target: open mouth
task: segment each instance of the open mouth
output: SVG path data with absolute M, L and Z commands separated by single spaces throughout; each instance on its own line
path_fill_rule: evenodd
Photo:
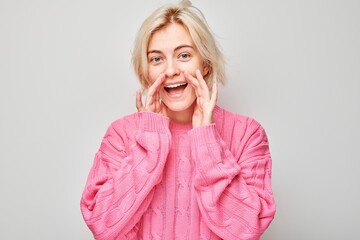
M 167 92 L 171 94 L 175 94 L 180 93 L 184 91 L 188 84 L 189 83 L 176 83 L 178 84 L 173 84 L 165 86 L 164 88 L 166 91 Z

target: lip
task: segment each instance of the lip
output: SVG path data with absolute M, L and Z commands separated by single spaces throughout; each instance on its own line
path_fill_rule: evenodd
M 174 82 L 169 82 L 162 85 L 165 87 L 165 88 L 167 87 L 171 87 L 169 88 L 174 87 L 184 85 L 188 83 L 187 81 L 178 81 Z
M 165 86 L 165 88 L 176 88 L 177 87 L 186 85 L 186 83 L 181 83 L 177 84 L 173 84 Z
M 173 81 L 175 82 L 170 82 L 163 84 L 163 91 L 167 98 L 172 99 L 178 99 L 185 95 L 189 86 L 189 83 L 186 81 Z M 181 92 L 179 91 L 175 93 L 173 92 L 169 92 L 168 90 L 172 88 L 175 88 L 180 86 L 184 86 L 185 84 L 185 88 Z

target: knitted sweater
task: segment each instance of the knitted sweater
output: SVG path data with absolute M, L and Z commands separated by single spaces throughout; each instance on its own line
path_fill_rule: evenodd
M 148 112 L 142 112 L 131 114 L 113 122 L 108 129 L 96 154 L 81 200 L 81 210 L 85 221 L 97 240 L 123 239 L 186 239 L 190 240 L 205 239 L 259 239 L 274 218 L 275 204 L 271 187 L 271 159 L 266 133 L 260 124 L 253 119 L 226 111 L 217 106 L 214 110 L 214 123 L 193 129 L 191 124 L 178 124 L 159 114 Z

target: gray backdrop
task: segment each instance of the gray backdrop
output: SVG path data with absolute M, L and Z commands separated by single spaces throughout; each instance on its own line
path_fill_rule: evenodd
M 194 4 L 203 11 L 227 58 L 228 81 L 226 86 L 220 89 L 219 106 L 256 118 L 267 130 L 273 158 L 273 188 L 277 203 L 276 218 L 262 239 L 276 240 L 311 239 L 360 239 L 359 224 L 359 203 L 360 191 L 358 175 L 359 171 L 360 101 L 360 0 L 277 0 L 217 1 L 193 0 Z M 95 153 L 108 125 L 114 120 L 135 111 L 135 92 L 139 85 L 133 73 L 130 59 L 134 36 L 140 24 L 153 9 L 168 1 L 146 1 L 32 0 L 0 0 L 0 185 L 0 239 L 40 239 L 65 240 L 92 239 L 92 235 L 83 221 L 79 206 L 80 197 Z

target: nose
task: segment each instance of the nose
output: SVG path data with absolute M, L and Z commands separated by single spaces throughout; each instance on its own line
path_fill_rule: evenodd
M 179 74 L 180 72 L 180 71 L 175 61 L 168 61 L 166 67 L 165 73 L 166 77 L 171 78 Z

